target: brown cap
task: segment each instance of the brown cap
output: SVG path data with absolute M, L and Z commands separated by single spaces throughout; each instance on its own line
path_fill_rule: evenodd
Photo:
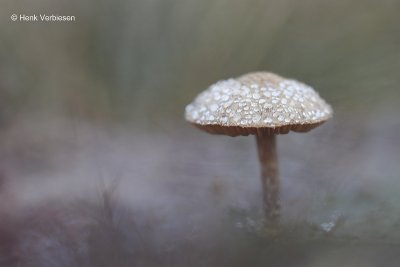
M 333 112 L 331 108 L 319 95 L 313 88 L 298 81 L 284 78 L 272 73 L 264 72 L 257 72 L 244 75 L 238 78 L 220 81 L 212 85 L 206 90 L 198 95 L 194 101 L 186 107 L 185 118 L 199 128 L 213 134 L 223 134 L 233 136 L 255 134 L 261 131 L 265 131 L 271 134 L 285 134 L 291 131 L 306 132 L 318 126 L 330 118 Z

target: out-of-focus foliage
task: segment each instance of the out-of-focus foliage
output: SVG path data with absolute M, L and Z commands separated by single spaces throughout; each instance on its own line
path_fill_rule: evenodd
M 393 0 L 373 1 L 369 0 L 347 1 L 309 0 L 305 1 L 283 0 L 216 0 L 192 1 L 180 0 L 112 1 L 100 0 L 78 1 L 44 1 L 6 1 L 2 3 L 0 31 L 2 37 L 0 44 L 0 101 L 2 118 L 5 120 L 24 110 L 47 111 L 94 119 L 117 119 L 127 117 L 144 120 L 168 117 L 181 117 L 183 107 L 200 91 L 216 80 L 236 76 L 253 70 L 268 70 L 304 81 L 312 85 L 339 109 L 364 109 L 400 96 L 398 92 L 400 61 L 400 18 L 398 14 L 400 2 Z M 72 23 L 34 23 L 12 22 L 9 16 L 13 14 L 54 13 L 77 16 L 77 21 Z

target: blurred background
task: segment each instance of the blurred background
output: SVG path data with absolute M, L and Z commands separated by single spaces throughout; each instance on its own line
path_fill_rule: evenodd
M 400 180 L 400 165 L 400 89 L 400 1 L 256 0 L 156 0 L 20 1 L 2 0 L 0 12 L 0 266 L 375 266 L 397 266 L 400 249 Z M 228 138 L 201 133 L 183 120 L 184 108 L 195 96 L 214 82 L 258 70 L 270 71 L 311 84 L 333 107 L 336 114 L 331 121 L 307 134 L 292 133 L 278 138 L 282 181 L 282 223 L 280 232 L 272 235 L 263 233 L 258 159 L 253 137 Z M 12 22 L 11 14 L 44 14 L 75 15 L 76 22 Z

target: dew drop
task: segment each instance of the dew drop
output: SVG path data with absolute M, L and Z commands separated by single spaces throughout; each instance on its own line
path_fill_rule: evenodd
M 254 115 L 252 119 L 254 123 L 256 123 L 260 121 L 261 117 L 261 116 L 257 114 L 255 115 Z
M 229 96 L 225 94 L 226 95 L 224 95 L 220 98 L 224 101 L 225 101 L 229 100 Z
M 272 119 L 268 117 L 263 121 L 266 123 L 271 123 L 272 121 Z
M 218 109 L 218 105 L 217 104 L 213 104 L 210 106 L 210 110 L 213 112 L 217 111 Z
M 271 93 L 267 91 L 267 92 L 262 93 L 265 94 L 263 95 L 269 98 L 270 96 L 271 98 Z

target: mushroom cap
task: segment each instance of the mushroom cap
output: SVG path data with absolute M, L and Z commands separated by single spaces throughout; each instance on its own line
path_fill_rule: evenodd
M 233 136 L 255 134 L 262 132 L 266 132 L 270 134 L 285 134 L 290 131 L 307 132 L 320 125 L 331 117 L 333 113 L 331 106 L 325 102 L 313 88 L 296 80 L 288 79 L 269 72 L 254 72 L 236 78 L 219 81 L 198 95 L 192 103 L 186 106 L 185 115 L 186 120 L 203 130 L 215 134 L 222 134 Z

